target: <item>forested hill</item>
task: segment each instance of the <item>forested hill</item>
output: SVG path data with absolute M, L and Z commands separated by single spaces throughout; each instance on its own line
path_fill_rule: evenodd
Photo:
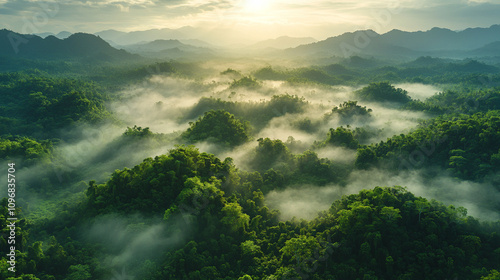
M 94 35 L 83 33 L 79 33 L 73 34 L 65 39 L 61 39 L 51 36 L 44 38 L 34 35 L 26 35 L 13 32 L 9 30 L 4 29 L 0 31 L 0 52 L 1 56 L 16 56 L 25 58 L 40 59 L 71 59 L 84 58 L 108 60 L 133 59 L 137 59 L 138 56 L 130 54 L 123 50 L 118 50 L 112 47 L 106 42 L 99 37 Z
M 377 187 L 344 197 L 334 202 L 330 208 L 311 221 L 295 221 L 279 222 L 276 210 L 272 211 L 265 205 L 262 191 L 263 178 L 258 172 L 250 173 L 238 170 L 229 159 L 222 161 L 212 155 L 199 152 L 195 147 L 181 147 L 174 148 L 166 155 L 148 159 L 131 169 L 117 170 L 105 184 L 97 184 L 92 181 L 86 193 L 87 198 L 79 205 L 59 213 L 59 217 L 41 228 L 56 227 L 48 232 L 39 233 L 36 227 L 20 222 L 19 235 L 28 240 L 30 235 L 45 236 L 53 234 L 45 248 L 38 242 L 22 245 L 27 254 L 19 254 L 18 270 L 26 274 L 34 274 L 41 278 L 25 279 L 105 279 L 108 275 L 104 267 L 96 266 L 99 260 L 87 254 L 96 256 L 107 251 L 109 244 L 101 243 L 97 246 L 84 242 L 79 236 L 100 228 L 114 228 L 101 222 L 115 223 L 106 215 L 119 213 L 146 216 L 120 233 L 124 236 L 132 234 L 139 228 L 160 227 L 155 217 L 163 217 L 161 224 L 166 225 L 152 251 L 161 251 L 161 257 L 153 261 L 128 260 L 128 272 L 146 279 L 383 279 L 476 279 L 496 272 L 500 258 L 499 223 L 482 224 L 468 215 L 465 208 L 444 205 L 438 201 L 417 197 L 402 187 Z M 7 200 L 3 199 L 0 215 L 7 215 Z M 2 237 L 2 253 L 6 244 Z M 121 241 L 108 241 L 117 244 Z

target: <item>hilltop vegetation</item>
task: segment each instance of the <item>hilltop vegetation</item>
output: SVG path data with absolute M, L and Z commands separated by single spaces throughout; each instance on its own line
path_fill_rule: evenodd
M 453 115 L 449 117 L 439 117 L 423 125 L 410 134 L 395 136 L 384 142 L 372 144 L 368 147 L 375 151 L 376 157 L 392 162 L 391 168 L 398 168 L 398 164 L 403 168 L 412 168 L 432 165 L 436 165 L 442 168 L 448 168 L 454 175 L 463 179 L 474 180 L 480 180 L 496 171 L 498 167 L 498 163 L 500 144 L 500 111 L 489 111 L 485 113 L 477 113 L 473 115 Z M 402 157 L 405 161 L 399 161 Z M 374 160 L 373 165 L 378 163 Z
M 223 110 L 218 110 L 216 111 L 212 110 L 207 112 L 194 123 L 190 123 L 190 128 L 181 136 L 189 141 L 196 142 L 205 140 L 229 146 L 234 146 L 242 144 L 246 142 L 250 139 L 249 132 L 249 123 L 243 123 L 231 114 Z
M 1 178 L 6 177 L 5 162 L 16 162 L 16 274 L 8 273 L 9 198 L 0 201 L 0 278 L 10 280 L 74 280 L 111 279 L 121 273 L 139 279 L 398 279 L 497 279 L 500 269 L 499 175 L 500 161 L 500 79 L 498 66 L 478 61 L 423 57 L 409 61 L 388 61 L 367 57 L 331 58 L 313 66 L 287 66 L 251 61 L 251 67 L 240 61 L 167 62 L 144 59 L 113 62 L 120 55 L 98 39 L 97 50 L 111 50 L 110 59 L 92 62 L 98 53 L 86 53 L 86 43 L 74 51 L 72 60 L 32 59 L 36 52 L 1 58 L 0 79 L 0 156 L 4 161 Z M 82 38 L 81 34 L 66 41 L 53 44 L 66 44 Z M 415 94 L 414 83 L 425 91 L 422 95 Z
M 102 185 L 91 182 L 86 194 L 87 198 L 70 212 L 66 212 L 64 220 L 60 219 L 56 228 L 47 227 L 47 234 L 52 235 L 49 247 L 44 249 L 41 242 L 29 243 L 19 253 L 19 268 L 23 273 L 36 275 L 42 280 L 78 272 L 90 277 L 102 277 L 104 272 L 92 266 L 99 260 L 85 256 L 89 244 L 75 241 L 78 225 L 86 219 L 94 220 L 107 213 L 139 213 L 150 217 L 162 215 L 165 223 L 190 228 L 189 235 L 184 235 L 184 241 L 177 244 L 154 262 L 137 263 L 132 272 L 145 271 L 144 279 L 172 278 L 179 279 L 235 279 L 249 275 L 252 279 L 292 277 L 319 279 L 355 279 L 360 277 L 378 279 L 438 279 L 460 276 L 468 278 L 476 278 L 489 274 L 488 269 L 496 268 L 500 255 L 500 236 L 491 232 L 499 230 L 500 224 L 480 225 L 477 220 L 467 215 L 466 209 L 415 196 L 402 187 L 380 187 L 343 197 L 316 218 L 308 222 L 279 222 L 276 213 L 265 206 L 262 190 L 264 180 L 259 173 L 248 173 L 237 170 L 228 159 L 221 161 L 214 156 L 202 153 L 191 147 L 180 147 L 170 151 L 168 155 L 146 160 L 135 168 L 116 171 L 108 182 Z M 31 225 L 20 223 L 20 233 L 29 241 Z M 57 229 L 65 226 L 67 237 L 60 246 L 61 234 Z M 2 213 L 6 216 L 6 198 L 2 203 Z M 102 250 L 102 244 L 92 250 Z M 166 231 L 167 236 L 175 231 Z M 29 254 L 21 254 L 25 249 Z M 152 271 L 146 267 L 156 267 Z
M 0 74 L 0 92 L 4 98 L 2 112 L 0 116 L 3 124 L 0 128 L 0 134 L 13 134 L 38 135 L 47 138 L 55 130 L 80 122 L 86 122 L 95 123 L 109 116 L 104 104 L 106 97 L 102 95 L 101 90 L 96 84 L 73 79 L 55 78 L 35 72 L 31 74 L 13 73 Z
M 412 100 L 411 99 L 406 91 L 399 88 L 395 88 L 395 87 L 386 82 L 382 82 L 380 83 L 372 83 L 366 87 L 356 92 L 356 96 L 362 100 L 374 101 L 381 102 L 391 102 L 406 103 Z

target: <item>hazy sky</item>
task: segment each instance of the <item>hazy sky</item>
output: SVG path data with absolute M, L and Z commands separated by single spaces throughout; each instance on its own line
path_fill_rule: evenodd
M 301 1 L 295 0 L 211 0 L 207 1 L 195 0 L 73 0 L 47 1 L 25 0 L 0 0 L 0 28 L 5 28 L 24 33 L 58 32 L 65 30 L 72 32 L 81 31 L 90 33 L 108 29 L 127 31 L 143 30 L 157 28 L 178 28 L 184 26 L 190 26 L 211 29 L 224 30 L 228 35 L 237 30 L 238 34 L 246 33 L 255 39 L 272 38 L 280 35 L 299 36 L 310 36 L 318 39 L 322 39 L 349 31 L 369 28 L 381 33 L 395 28 L 409 31 L 420 30 L 427 30 L 435 26 L 458 30 L 470 27 L 487 27 L 493 24 L 499 24 L 500 0 L 376 0 L 357 1 L 349 0 L 330 1 L 316 0 Z

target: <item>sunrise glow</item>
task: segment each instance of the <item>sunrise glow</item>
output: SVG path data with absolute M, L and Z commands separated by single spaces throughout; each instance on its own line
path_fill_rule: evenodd
M 270 7 L 270 1 L 262 0 L 246 0 L 244 6 L 245 10 L 251 12 L 262 12 L 266 10 Z

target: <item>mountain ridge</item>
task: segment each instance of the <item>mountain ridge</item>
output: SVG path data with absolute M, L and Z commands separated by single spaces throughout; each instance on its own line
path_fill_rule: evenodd
M 440 56 L 446 56 L 448 52 L 452 56 L 467 56 L 472 51 L 483 47 L 496 41 L 500 41 L 500 25 L 493 25 L 488 28 L 473 28 L 460 31 L 453 31 L 449 29 L 436 27 L 426 31 L 419 31 L 411 32 L 394 29 L 386 33 L 380 34 L 372 30 L 360 30 L 352 32 L 348 32 L 313 43 L 299 46 L 285 50 L 288 54 L 315 56 L 321 55 L 328 56 L 340 56 L 347 57 L 360 54 L 369 55 L 377 55 L 395 57 L 401 56 L 413 58 L 436 54 Z
M 282 49 L 291 48 L 306 44 L 317 42 L 317 40 L 311 37 L 295 37 L 285 36 L 281 36 L 276 38 L 260 41 L 252 45 L 251 47 L 255 48 L 259 48 L 263 49 L 268 48 Z
M 122 48 L 127 51 L 131 53 L 140 55 L 145 57 L 160 58 L 166 58 L 175 59 L 204 56 L 209 56 L 214 52 L 210 49 L 205 47 L 200 47 L 186 44 L 176 39 L 159 39 L 154 41 L 150 42 L 124 46 Z
M 99 37 L 88 33 L 75 33 L 64 39 L 60 39 L 53 35 L 50 35 L 44 38 L 36 35 L 26 35 L 17 33 L 3 28 L 0 32 L 0 53 L 5 56 L 17 56 L 25 58 L 40 59 L 77 59 L 86 58 L 108 60 L 135 59 L 139 57 L 131 54 L 123 50 L 114 49 L 110 44 Z

